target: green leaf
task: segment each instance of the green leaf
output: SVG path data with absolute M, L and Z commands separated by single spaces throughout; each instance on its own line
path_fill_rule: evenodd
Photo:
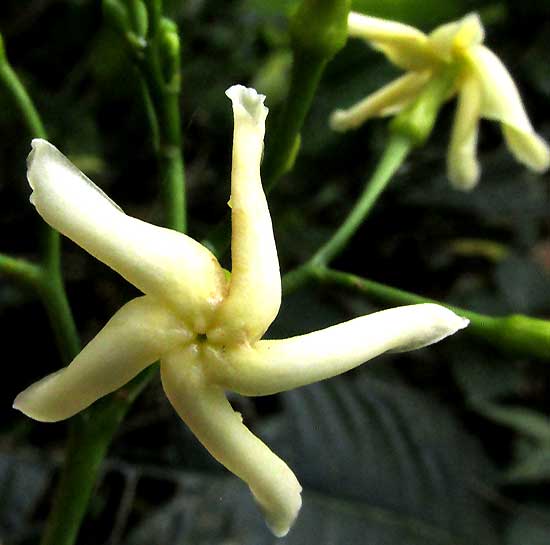
M 508 395 L 516 394 L 526 388 L 527 380 L 525 371 L 513 361 L 508 361 L 505 366 L 501 357 L 493 351 L 484 346 L 471 343 L 453 343 L 452 347 L 447 345 L 443 351 L 448 358 L 451 366 L 454 379 L 462 391 L 468 404 L 475 407 L 494 399 Z
M 512 255 L 497 265 L 495 275 L 497 285 L 510 310 L 517 313 L 534 314 L 549 307 L 550 301 L 550 275 L 531 260 L 516 255 Z
M 506 533 L 505 545 L 547 545 L 549 541 L 550 531 L 550 507 L 541 505 L 530 505 L 526 507 L 523 507 L 522 511 L 508 527 Z
M 435 401 L 411 389 L 374 379 L 359 378 L 353 381 L 340 378 L 285 394 L 283 398 L 284 414 L 279 423 L 279 437 L 269 442 L 275 451 L 289 461 L 304 486 L 302 510 L 294 527 L 285 539 L 275 541 L 283 545 L 331 545 L 368 543 L 372 545 L 490 545 L 499 542 L 486 503 L 472 490 L 477 480 L 488 481 L 493 470 L 475 441 L 464 432 L 454 417 Z M 133 529 L 128 545 L 145 545 L 151 543 L 238 543 L 242 545 L 266 545 L 276 543 L 265 526 L 246 486 L 235 478 L 214 478 L 202 476 L 192 486 L 182 485 L 184 495 L 158 510 L 140 526 Z
M 550 418 L 537 412 L 523 407 L 506 407 L 488 403 L 480 403 L 476 405 L 477 411 L 496 422 L 511 428 L 518 432 L 537 440 L 550 443 Z
M 33 532 L 30 520 L 51 479 L 51 468 L 41 462 L 20 456 L 3 453 L 0 458 L 0 539 L 10 543 L 16 543 Z
M 284 397 L 289 409 L 291 432 L 289 438 L 294 444 L 295 468 L 306 490 L 314 490 L 323 501 L 318 504 L 325 513 L 317 524 L 330 520 L 329 510 L 339 519 L 342 532 L 353 520 L 357 528 L 357 536 L 368 535 L 371 543 L 411 544 L 468 543 L 495 543 L 496 537 L 486 507 L 473 490 L 476 480 L 487 481 L 493 470 L 474 440 L 465 433 L 452 415 L 432 399 L 406 387 L 360 376 L 354 382 L 340 378 L 289 393 Z
M 506 407 L 488 403 L 479 403 L 474 405 L 477 411 L 495 422 L 514 430 L 521 435 L 515 442 L 514 449 L 514 456 L 515 460 L 505 475 L 505 482 L 512 484 L 523 484 L 530 483 L 535 484 L 541 481 L 548 481 L 550 477 L 550 419 L 545 415 L 524 407 Z
M 537 484 L 542 481 L 550 481 L 550 444 L 546 444 L 535 448 L 531 447 L 531 452 L 512 466 L 506 473 L 506 482 L 513 484 L 527 484 L 525 483 Z

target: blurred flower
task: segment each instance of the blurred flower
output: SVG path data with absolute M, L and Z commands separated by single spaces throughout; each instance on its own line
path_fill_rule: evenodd
M 442 307 L 428 304 L 389 309 L 309 334 L 282 340 L 260 340 L 278 313 L 281 299 L 281 278 L 269 211 L 259 176 L 267 109 L 257 91 L 237 85 L 226 91 L 234 106 L 234 135 L 231 198 L 232 220 L 232 275 L 227 275 L 207 248 L 183 234 L 146 223 L 127 215 L 53 146 L 44 140 L 34 140 L 28 162 L 28 179 L 33 190 L 31 201 L 45 221 L 122 275 L 145 294 L 124 305 L 69 366 L 32 385 L 16 398 L 14 406 L 29 416 L 40 421 L 56 421 L 70 417 L 108 393 L 119 388 L 160 358 L 161 379 L 166 395 L 183 420 L 215 458 L 247 483 L 276 536 L 286 535 L 301 506 L 300 485 L 290 468 L 244 426 L 241 415 L 233 410 L 225 397 L 225 389 L 252 396 L 272 394 L 337 375 L 387 350 L 408 350 L 431 344 L 464 327 L 468 322 Z
M 408 25 L 351 12 L 348 19 L 348 35 L 365 39 L 372 47 L 383 52 L 392 63 L 405 70 L 405 74 L 348 109 L 335 111 L 331 117 L 331 128 L 342 131 L 357 127 L 371 117 L 393 115 L 413 104 L 431 81 L 442 76 L 449 67 L 457 68 L 454 83 L 446 99 L 458 96 L 458 102 L 448 154 L 448 175 L 454 186 L 469 190 L 477 183 L 480 171 L 476 155 L 478 128 L 480 117 L 500 122 L 508 148 L 519 161 L 538 173 L 550 167 L 550 154 L 547 143 L 535 133 L 526 113 L 517 89 L 509 73 L 496 55 L 483 45 L 484 29 L 477 14 L 471 14 L 458 21 L 440 26 L 427 35 Z

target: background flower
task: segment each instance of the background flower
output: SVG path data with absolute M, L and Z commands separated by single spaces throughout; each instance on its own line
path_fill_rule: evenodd
M 546 417 L 550 389 L 546 363 L 490 350 L 480 344 L 450 341 L 427 350 L 383 356 L 383 361 L 361 368 L 347 377 L 276 396 L 248 399 L 233 395 L 230 401 L 259 435 L 294 468 L 304 488 L 305 508 L 285 543 L 303 545 L 363 542 L 366 536 L 395 545 L 431 544 L 443 536 L 474 543 L 546 543 L 549 506 L 543 493 L 546 477 L 542 465 L 526 478 L 508 473 L 516 464 L 543 450 L 533 437 L 479 412 L 477 401 L 499 402 Z M 496 123 L 482 123 L 478 147 L 484 182 L 473 192 L 450 192 L 443 166 L 455 104 L 445 107 L 430 139 L 404 166 L 336 266 L 403 288 L 487 312 L 525 312 L 542 317 L 550 315 L 548 276 L 548 176 L 534 176 L 508 153 Z M 38 104 L 55 142 L 129 214 L 161 224 L 155 158 L 147 136 L 149 129 L 131 65 L 122 55 L 122 45 L 103 26 L 97 2 L 22 2 L 5 0 L 0 11 L 0 26 L 12 61 Z M 117 435 L 80 538 L 81 545 L 207 543 L 270 544 L 273 539 L 257 512 L 246 486 L 222 471 L 175 416 L 158 382 L 143 393 Z M 192 237 L 202 241 L 227 210 L 231 121 L 222 93 L 232 81 L 252 81 L 261 70 L 283 97 L 288 76 L 270 68 L 269 61 L 284 67 L 288 53 L 283 1 L 205 2 L 172 2 L 173 12 L 185 30 L 183 120 Z M 327 119 L 334 105 L 349 105 L 399 75 L 384 56 L 357 40 L 349 40 L 347 46 L 328 67 L 303 130 L 301 153 L 295 168 L 269 197 L 283 272 L 307 258 L 341 222 L 384 146 L 387 121 L 375 119 L 354 132 L 339 135 L 328 128 Z M 59 357 L 44 311 L 35 298 L 2 277 L 0 291 L 3 363 L 11 378 L 2 382 L 5 402 L 2 425 L 0 526 L 5 543 L 32 541 L 44 517 L 65 439 L 64 425 L 29 427 L 29 419 L 10 409 L 13 397 L 36 378 L 59 368 Z M 358 0 L 354 9 L 410 24 L 426 32 L 475 8 L 481 12 L 490 45 L 513 75 L 538 131 L 548 140 L 550 124 L 548 73 L 548 8 L 541 2 L 400 1 Z M 23 175 L 29 137 L 6 94 L 1 92 L 0 244 L 3 251 L 36 257 L 36 213 L 28 204 L 28 185 Z M 121 305 L 138 293 L 127 282 L 73 244 L 64 243 L 64 270 L 83 341 L 89 341 Z M 285 298 L 280 318 L 268 332 L 268 337 L 280 338 L 307 332 L 378 309 L 373 300 L 346 290 L 312 285 Z M 529 428 L 526 413 L 517 420 Z M 278 114 L 272 103 L 271 120 Z
M 351 12 L 348 21 L 350 37 L 362 38 L 375 49 L 380 50 L 393 64 L 407 71 L 405 75 L 395 80 L 347 110 L 336 110 L 331 117 L 331 126 L 336 130 L 342 131 L 355 128 L 373 116 L 385 116 L 397 114 L 411 105 L 425 93 L 430 93 L 429 82 L 442 78 L 452 78 L 447 99 L 458 96 L 458 102 L 448 153 L 448 177 L 457 188 L 470 189 L 476 185 L 479 178 L 477 155 L 478 125 L 481 117 L 500 122 L 507 145 L 515 158 L 534 171 L 543 172 L 550 167 L 550 151 L 545 141 L 536 134 L 527 116 L 516 86 L 500 59 L 483 44 L 485 32 L 478 14 L 470 14 L 455 22 L 442 25 L 426 35 L 413 27 L 396 22 Z

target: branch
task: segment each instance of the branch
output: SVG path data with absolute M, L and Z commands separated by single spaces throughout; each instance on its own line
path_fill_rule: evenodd
M 392 134 L 381 159 L 375 171 L 365 186 L 361 195 L 344 222 L 332 236 L 314 255 L 308 262 L 315 265 L 326 265 L 343 250 L 349 241 L 366 218 L 382 192 L 386 188 L 392 177 L 402 164 L 413 146 L 413 142 L 410 138 L 396 134 Z
M 470 326 L 466 328 L 465 333 L 480 339 L 502 352 L 525 357 L 533 357 L 546 361 L 550 361 L 550 321 L 534 318 L 519 314 L 515 314 L 499 317 L 490 316 L 428 298 L 348 273 L 338 271 L 321 266 L 314 266 L 310 265 L 296 270 L 285 276 L 283 285 L 286 291 L 291 291 L 310 280 L 314 280 L 323 284 L 340 286 L 350 289 L 368 296 L 374 300 L 384 304 L 401 305 L 424 303 L 434 303 L 439 304 L 470 320 Z
M 325 68 L 327 64 L 345 44 L 347 37 L 347 19 L 351 4 L 350 0 L 303 0 L 290 21 L 291 42 L 293 54 L 293 60 L 289 91 L 284 107 L 273 131 L 268 132 L 265 158 L 263 163 L 262 174 L 266 191 L 270 191 L 282 175 L 291 170 L 300 146 L 300 133 Z
M 161 1 L 151 0 L 146 3 L 146 12 L 140 10 L 141 3 L 132 0 L 130 17 L 123 4 L 110 0 L 103 3 L 106 15 L 114 18 L 115 27 L 127 38 L 133 32 L 134 36 L 128 40 L 136 59 L 144 84 L 144 96 L 147 104 L 151 106 L 148 112 L 151 126 L 153 144 L 158 157 L 164 207 L 167 227 L 183 232 L 186 228 L 185 184 L 181 146 L 181 137 L 179 101 L 180 85 L 179 39 L 176 26 L 169 20 L 161 17 Z M 156 374 L 157 366 L 151 366 L 124 387 L 100 400 L 72 420 L 63 470 L 41 545 L 71 545 L 75 543 L 106 453 L 120 424 L 136 398 Z M 135 27 L 130 28 L 130 20 Z

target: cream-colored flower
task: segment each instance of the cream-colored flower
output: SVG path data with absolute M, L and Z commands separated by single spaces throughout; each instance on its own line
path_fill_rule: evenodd
M 408 25 L 367 16 L 351 12 L 348 19 L 349 35 L 364 39 L 374 48 L 384 53 L 393 64 L 405 70 L 405 74 L 348 109 L 335 111 L 331 117 L 331 127 L 340 131 L 355 128 L 371 117 L 396 114 L 416 100 L 429 82 L 438 77 L 450 66 L 456 67 L 456 81 L 448 98 L 459 96 L 448 155 L 448 175 L 454 186 L 469 190 L 478 182 L 479 167 L 476 155 L 478 125 L 481 117 L 499 122 L 509 149 L 518 160 L 534 171 L 541 172 L 550 167 L 550 153 L 547 143 L 535 133 L 526 113 L 517 89 L 509 73 L 496 55 L 483 44 L 484 30 L 478 14 L 471 14 L 458 21 L 443 25 L 427 35 Z
M 260 340 L 278 313 L 281 299 L 281 278 L 270 216 L 260 177 L 260 166 L 267 109 L 257 91 L 237 85 L 226 91 L 233 104 L 235 122 L 231 192 L 232 226 L 232 273 L 229 279 L 210 251 L 186 235 L 146 223 L 128 216 L 56 149 L 45 140 L 34 140 L 28 163 L 28 179 L 33 190 L 31 201 L 45 221 L 122 275 L 145 294 L 124 305 L 69 366 L 35 383 L 16 397 L 14 406 L 36 420 L 51 422 L 68 418 L 124 384 L 160 358 L 161 378 L 166 395 L 183 420 L 215 458 L 248 484 L 275 535 L 286 535 L 301 506 L 301 487 L 290 468 L 242 424 L 242 417 L 232 409 L 225 396 L 226 389 L 252 396 L 271 394 L 324 379 L 346 371 L 388 350 L 410 350 L 433 343 L 464 327 L 468 322 L 442 307 L 431 304 L 408 306 L 371 314 L 320 331 L 283 340 Z

